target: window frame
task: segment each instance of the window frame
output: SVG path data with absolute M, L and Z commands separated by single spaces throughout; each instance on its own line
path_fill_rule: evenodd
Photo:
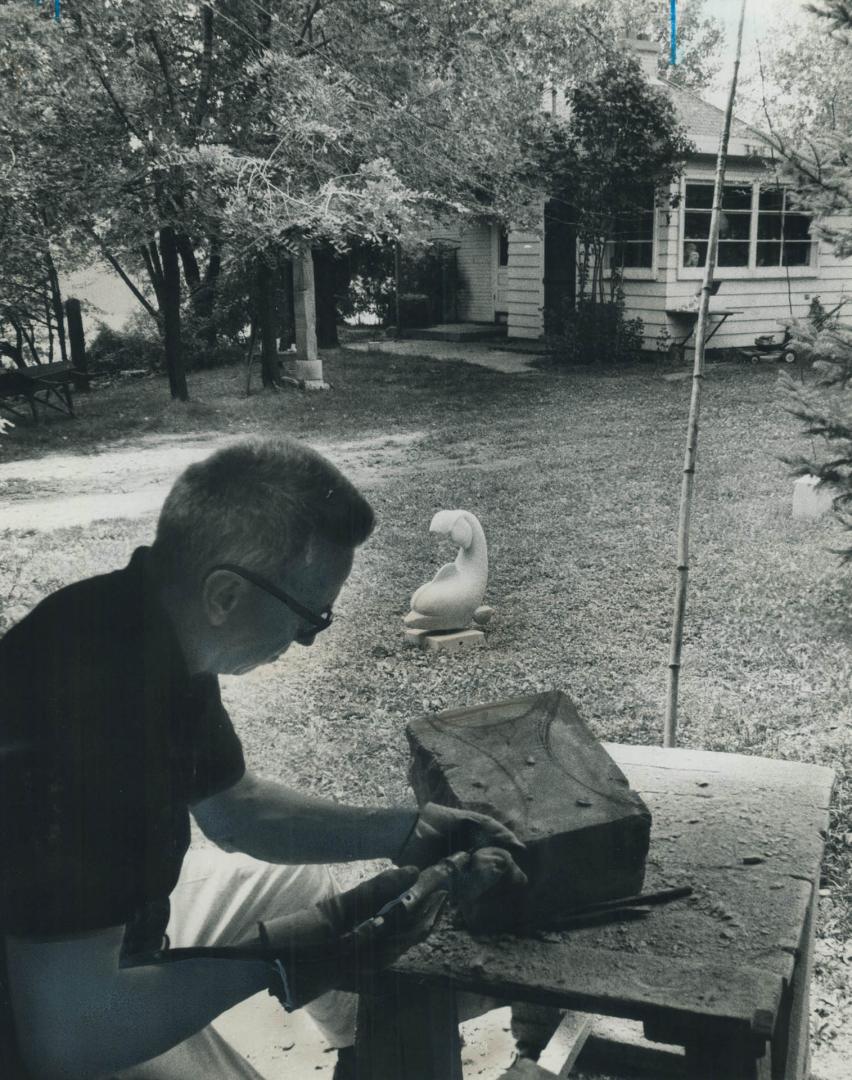
M 752 175 L 745 175 L 736 171 L 726 174 L 725 183 L 743 187 L 749 185 L 752 191 L 749 239 L 749 266 L 717 266 L 714 271 L 714 279 L 765 279 L 810 278 L 819 276 L 819 263 L 820 247 L 818 237 L 811 236 L 811 257 L 809 265 L 787 266 L 760 266 L 756 264 L 758 237 L 759 197 L 761 188 L 790 187 Z M 686 267 L 682 264 L 684 247 L 686 240 L 686 184 L 713 184 L 715 176 L 708 171 L 681 177 L 678 228 L 677 232 L 676 271 L 678 280 L 703 280 L 704 266 Z

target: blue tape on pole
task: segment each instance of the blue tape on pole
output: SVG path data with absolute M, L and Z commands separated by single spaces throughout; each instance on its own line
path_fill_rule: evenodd
M 676 65 L 677 49 L 676 39 L 677 25 L 677 15 L 676 0 L 670 0 L 670 65 Z

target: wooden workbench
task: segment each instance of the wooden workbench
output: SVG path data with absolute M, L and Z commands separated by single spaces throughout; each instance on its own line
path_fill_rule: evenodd
M 525 938 L 508 935 L 477 939 L 445 922 L 428 940 L 405 955 L 388 975 L 381 996 L 362 999 L 358 1032 L 359 1074 L 374 1080 L 458 1080 L 462 1076 L 454 996 L 460 990 L 643 1021 L 647 1038 L 684 1047 L 687 1075 L 704 1080 L 749 1080 L 766 1077 L 801 1080 L 807 1075 L 808 986 L 810 981 L 814 914 L 833 776 L 828 768 L 731 754 L 612 744 L 606 747 L 653 813 L 653 825 L 644 891 L 690 883 L 694 896 L 656 909 L 643 920 Z

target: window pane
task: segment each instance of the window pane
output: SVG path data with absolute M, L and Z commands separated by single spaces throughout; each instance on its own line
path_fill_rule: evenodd
M 799 242 L 786 242 L 783 247 L 783 265 L 788 266 L 805 266 L 810 265 L 810 260 L 811 246 L 810 242 L 805 243 Z
M 653 225 L 651 217 L 648 216 L 644 219 L 636 219 L 622 222 L 616 233 L 617 238 L 626 241 L 647 241 L 652 239 L 653 235 Z
M 694 242 L 686 241 L 684 245 L 682 256 L 682 265 L 686 267 L 703 267 L 706 259 L 707 243 L 702 241 Z
M 780 256 L 781 246 L 780 242 L 772 241 L 765 241 L 757 243 L 757 266 L 761 267 L 766 266 L 778 266 L 780 263 Z
M 650 268 L 652 265 L 652 245 L 649 243 L 625 244 L 624 263 L 624 267 L 643 268 Z
M 809 231 L 811 220 L 809 216 L 805 215 L 787 213 L 784 218 L 784 237 L 788 240 L 810 240 Z
M 689 212 L 687 211 L 685 215 L 685 237 L 688 239 L 705 239 L 709 236 L 710 214 L 698 212 Z
M 750 184 L 746 185 L 729 185 L 725 184 L 723 191 L 722 208 L 726 210 L 741 210 L 750 211 L 752 202 L 752 189 Z
M 719 234 L 721 240 L 748 240 L 750 235 L 751 214 L 721 213 L 720 217 Z
M 761 240 L 780 240 L 782 236 L 782 218 L 781 214 L 776 214 L 760 213 L 758 220 L 758 238 Z
M 686 186 L 686 205 L 688 209 L 708 209 L 712 208 L 713 184 L 688 183 Z
M 759 206 L 761 211 L 778 211 L 782 210 L 784 189 L 780 188 L 765 188 L 760 190 L 759 201 Z
M 747 266 L 749 255 L 749 245 L 748 241 L 734 241 L 720 240 L 718 264 L 721 266 Z

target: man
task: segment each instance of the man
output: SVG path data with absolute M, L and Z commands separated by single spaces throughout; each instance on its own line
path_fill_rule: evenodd
M 356 973 L 382 966 L 429 929 L 427 921 L 395 937 L 366 941 L 352 930 L 415 880 L 417 870 L 392 870 L 339 897 L 323 863 L 387 857 L 401 866 L 424 867 L 454 849 L 517 842 L 512 833 L 487 817 L 430 805 L 422 809 L 342 807 L 246 771 L 241 745 L 219 696 L 218 673 L 240 674 L 279 658 L 293 642 L 307 646 L 332 623 L 332 606 L 375 519 L 367 501 L 327 460 L 295 442 L 252 441 L 230 447 L 185 470 L 163 505 L 153 546 L 136 550 L 127 568 L 81 581 L 47 597 L 0 641 L 0 766 L 0 921 L 5 935 L 8 1011 L 27 1074 L 41 1078 L 122 1077 L 151 1080 L 257 1076 L 209 1027 L 212 1018 L 267 987 L 290 1006 L 307 1004 L 333 1046 L 343 1048 L 338 1065 L 343 1076 L 354 1033 L 353 997 L 333 988 L 356 985 Z M 187 958 L 168 963 L 150 962 L 165 940 L 172 947 L 259 941 L 261 937 L 284 960 Z M 187 857 L 190 811 L 205 834 L 230 855 Z

